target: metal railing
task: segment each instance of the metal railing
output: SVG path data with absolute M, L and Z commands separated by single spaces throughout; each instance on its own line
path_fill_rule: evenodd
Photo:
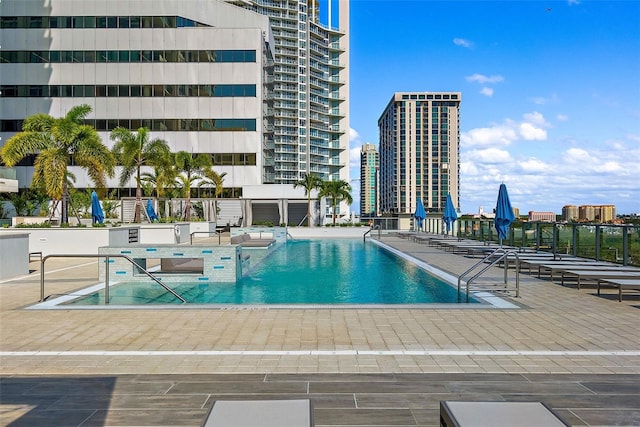
M 105 304 L 109 304 L 109 258 L 123 258 L 127 260 L 145 274 L 171 294 L 181 301 L 182 303 L 186 303 L 186 300 L 148 271 L 137 263 L 131 258 L 125 255 L 119 254 L 52 254 L 42 257 L 41 261 L 40 284 L 41 291 L 40 294 L 40 302 L 45 301 L 45 261 L 50 258 L 105 258 Z
M 628 266 L 640 266 L 640 225 L 623 224 L 575 223 L 543 222 L 514 222 L 511 226 L 504 244 L 514 247 L 535 249 L 537 251 L 558 254 L 566 254 L 601 261 L 607 261 Z M 458 237 L 481 241 L 498 242 L 498 236 L 494 229 L 493 221 L 477 219 L 459 219 L 457 227 Z
M 220 231 L 216 230 L 217 231 L 195 231 L 190 233 L 190 245 L 193 245 L 193 239 L 194 235 L 199 234 L 206 234 L 210 237 L 213 233 L 218 235 L 218 245 L 221 245 L 221 235 L 222 235 L 224 231 Z
M 519 297 L 519 272 L 520 268 L 518 254 L 516 251 L 504 249 L 505 248 L 498 248 L 492 252 L 463 273 L 458 278 L 458 284 L 457 288 L 458 294 L 458 303 L 461 299 L 461 293 L 462 279 L 466 276 L 474 271 L 480 265 L 486 264 L 482 269 L 466 281 L 466 302 L 469 303 L 469 298 L 470 284 L 479 277 L 491 267 L 504 260 L 504 284 L 506 290 L 508 283 L 509 255 L 515 255 L 515 281 L 516 297 Z M 487 265 L 487 261 L 490 261 Z
M 363 241 L 366 241 L 366 236 L 370 233 L 375 230 L 378 230 L 378 238 L 380 241 L 381 237 L 381 229 L 380 225 L 376 225 L 372 227 L 363 234 Z

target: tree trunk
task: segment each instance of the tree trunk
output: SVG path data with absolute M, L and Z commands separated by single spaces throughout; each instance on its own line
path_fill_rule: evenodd
M 141 222 L 141 214 L 142 198 L 142 194 L 141 187 L 138 185 L 136 189 L 136 196 L 134 212 L 134 222 L 137 223 Z
M 68 224 L 68 206 L 69 200 L 68 185 L 66 181 L 66 176 L 65 178 L 65 182 L 63 182 L 63 193 L 61 203 L 61 224 Z
M 333 224 L 335 227 L 336 221 L 336 211 L 337 205 L 334 201 L 333 208 Z

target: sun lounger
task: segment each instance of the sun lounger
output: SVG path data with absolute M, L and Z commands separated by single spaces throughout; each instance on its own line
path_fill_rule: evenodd
M 311 402 L 307 398 L 298 400 L 225 400 L 219 400 L 214 402 L 201 427 L 309 427 L 313 426 Z
M 246 233 L 231 237 L 230 243 L 239 245 L 243 247 L 253 247 L 268 248 L 276 242 L 272 233 Z
M 570 278 L 576 278 L 577 282 L 577 287 L 579 290 L 583 279 L 596 281 L 610 279 L 640 279 L 640 271 L 604 271 L 582 270 L 578 269 L 572 270 L 568 270 L 562 271 L 561 284 L 564 286 L 565 279 Z
M 545 263 L 529 265 L 529 270 L 533 267 L 537 267 L 537 277 L 540 278 L 544 273 L 548 273 L 552 281 L 557 273 L 561 273 L 566 270 L 576 270 L 601 271 L 640 271 L 636 268 L 626 267 L 609 264 L 602 264 L 594 262 L 566 262 L 564 263 Z
M 440 401 L 440 425 L 444 426 L 459 427 L 482 426 L 511 426 L 528 427 L 551 426 L 561 427 L 569 425 L 544 403 L 540 402 L 488 402 Z
M 623 290 L 640 290 L 640 279 L 616 279 L 608 278 L 604 279 L 598 280 L 597 290 L 597 294 L 600 295 L 600 290 L 602 286 L 609 286 L 618 287 L 619 295 L 619 301 L 622 302 L 622 294 Z

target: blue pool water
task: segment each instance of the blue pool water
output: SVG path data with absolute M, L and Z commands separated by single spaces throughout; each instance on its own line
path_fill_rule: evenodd
M 251 253 L 251 268 L 238 283 L 197 283 L 169 284 L 173 289 L 190 303 L 203 304 L 328 304 L 332 305 L 349 304 L 402 304 L 457 303 L 457 290 L 419 267 L 371 243 L 365 243 L 361 239 L 289 241 L 269 251 L 262 249 L 244 250 Z M 155 283 L 122 283 L 110 287 L 110 304 L 123 305 L 142 304 L 170 304 L 179 302 Z M 100 291 L 69 303 L 71 304 L 104 304 L 104 292 Z

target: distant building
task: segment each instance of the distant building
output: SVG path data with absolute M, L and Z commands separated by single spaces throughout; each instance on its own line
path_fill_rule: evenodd
M 591 222 L 593 221 L 602 223 L 612 221 L 616 218 L 616 210 L 615 205 L 581 205 L 578 209 L 579 213 L 578 217 L 579 221 L 584 222 Z
M 379 153 L 375 145 L 366 143 L 361 147 L 360 162 L 360 212 L 361 216 L 368 215 L 377 215 L 378 211 L 377 197 L 379 162 Z
M 606 222 L 612 221 L 616 219 L 616 210 L 615 205 L 599 205 L 595 207 L 596 219 L 603 223 Z
M 556 214 L 553 212 L 543 212 L 529 211 L 528 216 L 528 221 L 545 221 L 554 222 L 556 219 Z
M 427 212 L 443 212 L 449 192 L 456 208 L 459 208 L 459 145 L 460 129 L 459 124 L 460 92 L 400 92 L 393 95 L 378 121 L 380 140 L 379 148 L 380 152 L 379 199 L 381 214 L 406 214 L 415 212 L 418 200 L 422 200 Z
M 565 221 L 577 221 L 579 217 L 579 211 L 578 206 L 572 205 L 565 205 L 562 209 L 562 220 Z

